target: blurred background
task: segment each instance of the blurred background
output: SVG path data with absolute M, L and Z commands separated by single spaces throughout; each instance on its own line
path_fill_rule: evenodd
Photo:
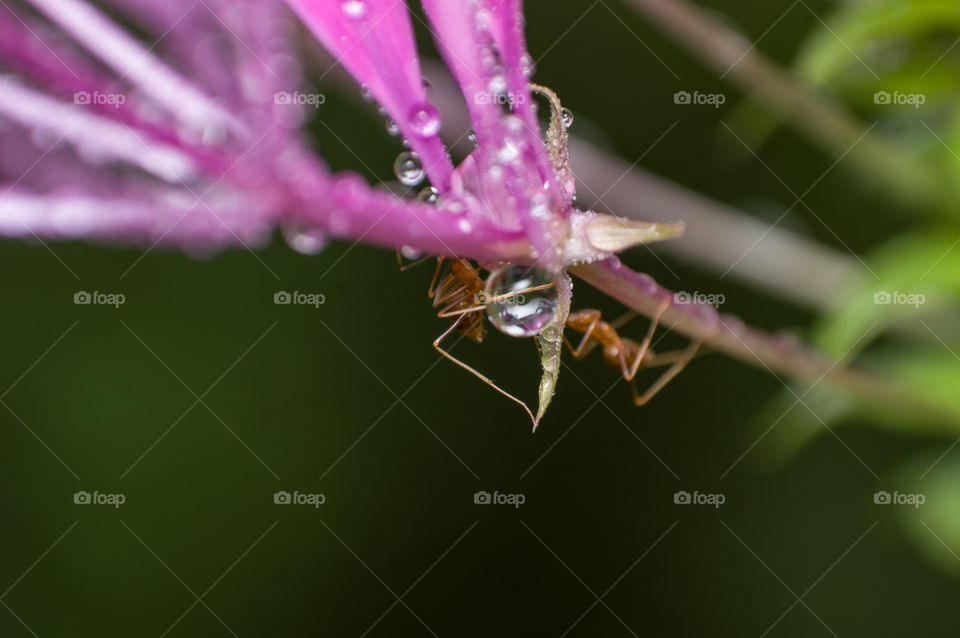
M 627 384 L 597 356 L 566 362 L 555 402 L 536 435 L 519 409 L 440 357 L 430 344 L 445 329 L 426 297 L 431 265 L 400 272 L 393 253 L 336 242 L 315 258 L 296 254 L 279 238 L 256 255 L 240 248 L 200 262 L 176 253 L 58 244 L 51 251 L 28 242 L 1 241 L 0 476 L 5 511 L 0 558 L 0 636 L 485 636 L 490 635 L 955 636 L 960 625 L 951 609 L 960 593 L 960 457 L 955 421 L 894 418 L 821 385 L 797 384 L 716 354 L 698 358 L 649 406 L 634 408 Z M 723 309 L 762 329 L 793 331 L 831 356 L 866 366 L 949 413 L 960 414 L 957 303 L 960 281 L 960 226 L 955 205 L 960 162 L 960 11 L 955 2 L 713 2 L 694 4 L 716 35 L 740 33 L 750 53 L 731 70 L 663 28 L 674 2 L 527 0 L 528 43 L 537 64 L 535 80 L 556 90 L 575 115 L 572 132 L 637 175 L 655 174 L 700 197 L 657 214 L 663 219 L 702 219 L 722 256 L 738 240 L 708 209 L 717 205 L 754 230 L 745 264 L 667 245 L 635 250 L 623 258 L 670 289 L 723 297 Z M 311 125 L 317 148 L 333 166 L 387 182 L 400 144 L 356 87 L 334 81 L 319 86 L 328 98 Z M 540 376 L 534 344 L 491 333 L 486 343 L 455 345 L 456 354 L 530 402 Z M 790 267 L 797 281 L 771 280 L 752 257 L 785 255 L 763 243 L 812 249 Z M 581 282 L 573 304 L 617 317 L 623 310 Z M 125 295 L 121 307 L 74 305 L 78 291 Z M 322 306 L 273 304 L 278 291 L 323 295 Z M 658 195 L 651 193 L 618 214 L 640 215 Z M 647 323 L 637 318 L 622 333 L 639 339 Z M 661 335 L 660 349 L 685 345 L 676 335 Z M 610 197 L 580 189 L 582 206 Z M 426 30 L 419 28 L 423 51 L 435 55 Z M 478 504 L 478 491 L 506 503 Z M 824 263 L 844 276 L 825 280 Z

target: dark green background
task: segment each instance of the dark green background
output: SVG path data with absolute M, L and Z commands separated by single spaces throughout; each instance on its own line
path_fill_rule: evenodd
M 391 253 L 336 243 L 318 257 L 297 256 L 279 238 L 256 258 L 240 248 L 204 262 L 155 249 L 120 279 L 141 252 L 70 244 L 50 245 L 79 281 L 42 246 L 13 241 L 0 242 L 0 392 L 7 409 L 0 407 L 0 480 L 4 509 L 0 571 L 0 636 L 159 636 L 202 596 L 168 636 L 360 636 L 392 605 L 369 636 L 437 636 L 562 635 L 589 609 L 568 636 L 761 636 L 784 636 L 953 636 L 959 583 L 926 564 L 906 542 L 892 508 L 876 507 L 872 497 L 908 452 L 938 455 L 951 441 L 882 433 L 858 423 L 818 438 L 783 466 L 769 467 L 756 449 L 720 479 L 771 422 L 756 413 L 783 386 L 774 376 L 715 355 L 699 359 L 650 406 L 633 408 L 626 385 L 597 358 L 567 363 L 552 410 L 535 436 L 519 409 L 437 356 L 430 344 L 446 324 L 434 317 L 425 295 L 431 267 L 400 273 Z M 739 96 L 618 2 L 528 2 L 529 43 L 539 61 L 536 80 L 555 88 L 578 117 L 575 126 L 632 163 L 677 119 L 678 127 L 641 162 L 644 167 L 761 216 L 779 213 L 794 202 L 790 193 L 736 143 L 719 123 Z M 806 201 L 856 251 L 899 231 L 883 202 L 840 166 L 812 191 Z M 398 148 L 374 113 L 358 114 L 354 96 L 331 91 L 321 116 L 378 174 L 372 175 L 320 125 L 317 146 L 332 164 L 386 180 Z M 626 260 L 673 289 L 723 292 L 730 310 L 758 327 L 805 329 L 812 314 L 671 259 L 677 278 L 643 250 Z M 533 344 L 495 334 L 482 346 L 460 343 L 457 353 L 530 401 L 539 375 Z M 833 160 L 786 130 L 765 145 L 762 157 L 795 192 L 804 192 Z M 784 63 L 818 20 L 798 6 L 764 40 L 760 48 Z M 754 38 L 762 34 L 791 5 L 742 1 L 722 4 L 723 12 Z M 671 95 L 689 88 L 727 93 L 725 109 L 677 109 Z M 124 293 L 128 302 L 120 309 L 73 305 L 76 290 Z M 279 289 L 326 294 L 322 308 L 275 306 L 272 295 Z M 724 493 L 721 509 L 673 504 L 676 490 Z M 325 493 L 322 508 L 273 505 L 274 491 Z M 121 509 L 72 504 L 76 490 L 125 494 Z M 476 490 L 525 494 L 522 508 L 473 505 Z M 837 241 L 798 206 L 786 224 L 837 247 Z M 620 311 L 582 284 L 576 288 L 575 306 Z M 637 41 L 621 20 L 677 72 L 678 81 Z M 642 334 L 640 320 L 625 332 Z

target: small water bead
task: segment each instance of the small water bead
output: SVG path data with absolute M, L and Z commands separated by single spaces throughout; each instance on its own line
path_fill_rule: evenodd
M 489 29 L 491 21 L 491 16 L 489 11 L 482 9 L 476 12 L 476 25 L 478 30 L 484 31 Z
M 388 118 L 385 123 L 386 129 L 390 136 L 395 137 L 400 134 L 400 127 L 392 118 Z
M 527 266 L 511 265 L 500 269 L 491 274 L 487 281 L 485 293 L 488 298 L 501 297 L 515 292 L 515 296 L 488 304 L 486 310 L 488 318 L 497 329 L 510 336 L 519 337 L 530 337 L 538 334 L 546 328 L 556 314 L 558 302 L 556 286 L 534 291 L 520 292 L 533 288 L 553 284 L 553 279 L 547 271 Z
M 419 259 L 423 256 L 422 252 L 415 248 L 410 246 L 401 246 L 400 252 L 403 257 L 409 260 L 415 260 Z
M 406 151 L 399 154 L 394 163 L 394 174 L 401 183 L 406 186 L 415 186 L 422 182 L 425 176 L 422 163 L 419 156 L 415 153 L 410 151 Z
M 437 109 L 430 103 L 425 102 L 416 105 L 412 108 L 408 116 L 410 125 L 414 133 L 418 136 L 425 138 L 434 136 L 439 132 L 441 125 L 441 118 Z
M 341 9 L 348 18 L 356 20 L 360 20 L 365 18 L 367 14 L 367 6 L 365 0 L 341 0 Z
M 360 85 L 361 90 L 362 98 L 365 102 L 373 102 L 374 98 L 371 93 L 368 85 L 364 83 Z
M 436 187 L 428 186 L 421 190 L 418 195 L 417 198 L 420 202 L 432 204 L 437 204 L 440 198 L 439 191 Z
M 572 125 L 574 120 L 574 116 L 571 110 L 564 107 L 561 111 L 561 119 L 563 123 L 566 128 L 570 128 Z
M 474 130 L 473 129 L 469 129 L 467 133 L 467 137 L 469 142 L 476 144 L 477 140 L 476 134 Z
M 299 253 L 306 255 L 318 255 L 325 249 L 328 243 L 328 239 L 326 235 L 318 230 L 306 229 L 296 226 L 288 226 L 283 228 L 283 236 L 287 244 L 294 250 Z
M 533 75 L 535 71 L 535 64 L 532 58 L 529 54 L 525 53 L 521 59 L 521 66 L 522 72 L 525 78 L 529 80 Z
M 488 84 L 488 91 L 494 96 L 499 96 L 503 94 L 507 91 L 508 85 L 506 77 L 501 73 L 497 72 L 490 80 Z

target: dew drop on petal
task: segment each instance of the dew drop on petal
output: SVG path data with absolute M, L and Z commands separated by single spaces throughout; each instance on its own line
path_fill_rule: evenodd
M 488 84 L 488 90 L 492 95 L 497 96 L 501 95 L 506 92 L 508 86 L 507 81 L 504 75 L 498 73 L 491 78 Z
M 440 198 L 438 189 L 433 186 L 428 186 L 421 190 L 416 198 L 423 203 L 436 204 Z
M 341 9 L 347 17 L 356 20 L 360 20 L 366 17 L 367 13 L 367 8 L 365 0 L 341 0 Z
M 422 252 L 415 248 L 411 246 L 405 246 L 407 245 L 401 247 L 400 252 L 403 257 L 409 260 L 414 260 L 418 259 L 422 257 Z
M 520 155 L 520 151 L 512 141 L 508 140 L 498 151 L 497 156 L 500 161 L 506 164 L 514 163 Z
M 392 118 L 388 118 L 385 124 L 387 132 L 390 136 L 397 137 L 400 133 L 400 127 Z
M 525 53 L 521 59 L 521 69 L 523 74 L 525 78 L 530 79 L 533 75 L 535 71 L 535 64 L 531 56 Z
M 561 119 L 563 123 L 566 128 L 570 128 L 572 125 L 574 120 L 574 116 L 571 110 L 564 107 L 561 111 Z
M 467 137 L 469 142 L 476 144 L 477 140 L 476 134 L 473 129 L 469 129 L 467 133 Z
M 424 180 L 425 175 L 421 161 L 417 153 L 406 151 L 399 154 L 394 163 L 394 174 L 401 183 L 406 186 L 415 186 Z
M 414 133 L 418 136 L 425 138 L 434 136 L 439 132 L 441 125 L 441 118 L 437 109 L 430 103 L 425 102 L 413 106 L 409 114 L 409 123 Z
M 294 250 L 299 253 L 306 255 L 316 255 L 321 253 L 326 247 L 328 243 L 327 235 L 317 230 L 307 229 L 296 226 L 288 226 L 283 228 L 283 236 L 287 244 Z
M 367 84 L 361 84 L 360 86 L 361 90 L 362 98 L 365 102 L 372 102 L 374 99 Z
M 476 12 L 476 25 L 479 30 L 484 31 L 489 29 L 491 21 L 491 16 L 489 11 L 483 9 Z
M 531 337 L 543 331 L 556 314 L 558 302 L 556 285 L 541 290 L 529 291 L 529 289 L 552 284 L 553 280 L 547 271 L 527 266 L 511 265 L 500 269 L 491 274 L 487 281 L 485 293 L 488 299 L 514 295 L 488 304 L 486 310 L 488 318 L 497 329 L 510 336 L 519 337 Z

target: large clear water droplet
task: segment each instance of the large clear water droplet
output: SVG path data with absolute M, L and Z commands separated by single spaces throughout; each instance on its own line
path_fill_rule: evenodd
M 416 105 L 412 108 L 409 114 L 409 121 L 411 128 L 416 135 L 424 138 L 434 136 L 439 132 L 441 125 L 441 118 L 439 112 L 432 104 L 424 102 Z
M 424 180 L 425 175 L 421 161 L 417 153 L 406 151 L 399 154 L 394 163 L 394 174 L 401 183 L 406 186 L 415 186 Z
M 556 287 L 550 274 L 544 270 L 527 266 L 511 265 L 500 269 L 491 274 L 487 281 L 485 294 L 488 301 L 498 299 L 487 304 L 486 313 L 492 324 L 500 331 L 510 336 L 519 337 L 529 337 L 538 334 L 544 330 L 556 314 L 558 301 Z
M 326 247 L 328 243 L 328 239 L 325 234 L 317 230 L 307 229 L 297 226 L 288 226 L 283 228 L 283 236 L 287 244 L 294 250 L 299 253 L 306 255 L 316 255 L 321 253 Z
M 341 0 L 341 9 L 348 18 L 359 20 L 365 18 L 367 14 L 367 6 L 365 0 Z
M 561 119 L 563 123 L 566 128 L 570 128 L 572 125 L 574 120 L 574 116 L 571 110 L 565 107 L 561 109 Z

